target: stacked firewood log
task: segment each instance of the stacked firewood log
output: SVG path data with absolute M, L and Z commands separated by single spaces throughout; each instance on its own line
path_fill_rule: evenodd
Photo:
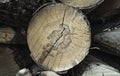
M 0 3 L 0 40 L 0 61 L 2 62 L 0 65 L 2 68 L 0 71 L 2 76 L 12 76 L 16 73 L 16 76 L 61 76 L 116 76 L 120 76 L 120 61 L 119 63 L 120 55 L 120 1 L 118 0 L 112 1 L 114 0 L 1 0 Z M 12 71 L 7 71 L 6 69 L 10 70 Z

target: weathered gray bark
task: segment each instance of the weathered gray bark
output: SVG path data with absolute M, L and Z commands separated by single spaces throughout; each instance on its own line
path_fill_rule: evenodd
M 87 65 L 85 70 L 82 75 L 83 76 L 120 76 L 120 74 L 119 70 L 116 69 L 112 67 L 107 64 L 106 64 L 100 60 L 92 56 L 88 56 L 87 60 L 86 60 L 88 64 Z M 80 76 L 79 74 L 78 76 Z M 84 67 L 83 66 L 83 68 L 84 68 Z
M 113 75 L 119 76 L 120 74 L 119 70 L 116 69 L 102 61 L 93 56 L 89 55 L 84 59 L 84 61 L 83 62 L 79 64 L 76 68 L 73 68 L 73 75 L 71 76 L 115 76 Z
M 95 36 L 94 38 L 96 42 L 100 44 L 102 46 L 106 48 L 108 48 L 108 50 L 100 50 L 111 54 L 113 54 L 119 56 L 120 56 L 120 28 L 117 28 L 113 30 L 109 29 L 108 28 L 109 31 L 108 32 L 104 32 L 96 35 Z

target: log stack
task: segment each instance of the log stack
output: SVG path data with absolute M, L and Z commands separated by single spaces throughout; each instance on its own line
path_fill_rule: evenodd
M 120 25 L 119 18 L 120 20 L 119 7 L 119 1 L 117 0 L 116 1 L 110 0 L 106 0 L 103 2 L 104 0 L 18 0 L 14 1 L 4 0 L 0 2 L 0 18 L 1 16 L 0 23 L 0 45 L 4 45 L 6 49 L 7 48 L 12 48 L 11 50 L 14 55 L 13 58 L 8 55 L 8 57 L 6 56 L 6 52 L 5 51 L 5 55 L 8 59 L 8 61 L 6 61 L 5 66 L 9 65 L 8 62 L 9 64 L 9 58 L 13 59 L 10 62 L 17 62 L 12 66 L 16 66 L 17 63 L 19 67 L 25 71 L 20 72 L 22 71 L 20 70 L 17 75 L 27 75 L 28 72 L 30 75 L 34 75 L 45 76 L 43 75 L 52 76 L 59 76 L 58 74 L 65 76 L 98 76 L 120 75 L 119 70 L 120 64 L 119 66 L 120 50 L 119 43 L 120 39 L 119 34 L 120 29 L 119 25 Z M 0 57 L 2 61 L 1 55 L 2 56 L 2 52 L 3 53 L 1 49 L 0 48 L 1 53 Z M 107 6 L 112 3 L 113 1 L 113 6 Z M 9 71 L 7 76 L 11 76 Z M 2 71 L 0 69 L 0 72 L 4 72 L 6 70 Z M 109 10 L 107 11 L 103 10 L 105 9 Z M 26 68 L 26 72 L 23 68 Z M 13 67 L 13 68 L 17 68 L 18 69 L 17 67 Z M 37 69 L 36 67 L 32 66 L 37 66 Z M 101 59 L 96 59 L 99 58 Z M 4 68 L 7 69 L 6 67 Z

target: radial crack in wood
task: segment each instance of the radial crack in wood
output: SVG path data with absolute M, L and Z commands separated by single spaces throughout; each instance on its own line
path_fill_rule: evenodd
M 85 57 L 88 53 L 88 52 L 90 45 L 90 37 L 91 35 L 90 30 L 89 23 L 86 19 L 82 12 L 78 13 L 79 12 L 72 7 L 66 5 L 60 4 L 52 4 L 45 7 L 36 13 L 32 19 L 29 26 L 28 31 L 27 39 L 29 48 L 30 48 L 32 58 L 37 64 L 45 69 L 49 70 L 58 71 L 62 71 L 67 70 L 73 67 L 81 62 Z

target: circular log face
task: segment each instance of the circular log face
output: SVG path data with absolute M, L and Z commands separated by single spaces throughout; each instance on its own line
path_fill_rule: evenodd
M 74 8 L 61 4 L 53 4 L 46 7 L 45 7 L 37 13 L 36 14 L 32 19 L 29 26 L 27 39 L 29 48 L 30 48 L 31 54 L 32 57 L 37 64 L 45 69 L 49 70 L 58 71 L 62 71 L 67 70 L 73 67 L 81 62 L 88 52 L 90 44 L 90 32 L 88 23 L 85 16 L 81 13 L 78 13 Z
M 79 7 L 79 8 L 84 9 L 87 8 L 85 9 L 91 8 L 98 4 L 102 2 L 104 0 L 59 0 L 63 3 L 74 7 Z

